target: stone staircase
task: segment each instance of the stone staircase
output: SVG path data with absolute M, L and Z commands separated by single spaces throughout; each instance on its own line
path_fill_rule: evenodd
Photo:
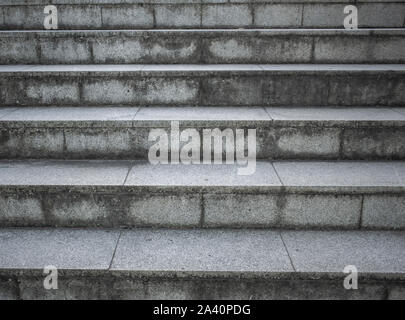
M 256 0 L 195 0 L 0 0 L 0 299 L 405 299 L 405 1 Z M 178 121 L 181 130 L 193 128 L 201 135 L 204 129 L 257 129 L 257 163 L 254 175 L 238 176 L 238 164 L 151 165 L 147 153 L 154 143 L 147 139 L 152 128 L 170 129 L 173 121 Z M 355 3 L 359 11 L 359 30 L 343 30 L 344 6 Z M 44 6 L 53 4 L 58 8 L 59 30 L 43 31 Z M 45 290 L 43 284 L 45 266 L 55 266 L 59 269 L 58 290 Z M 345 290 L 346 266 L 355 266 L 359 272 L 358 290 Z

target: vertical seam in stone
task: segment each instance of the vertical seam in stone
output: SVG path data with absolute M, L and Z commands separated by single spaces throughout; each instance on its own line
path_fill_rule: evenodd
M 200 8 L 200 28 L 204 27 L 203 26 L 203 6 L 205 7 L 201 2 L 199 6 Z
M 287 254 L 294 272 L 298 272 L 297 271 L 295 267 L 292 259 L 288 249 L 283 238 L 282 233 L 283 232 L 279 232 L 279 235 L 282 242 L 285 250 Z
M 132 163 L 128 168 L 128 170 L 126 176 L 122 185 L 123 186 L 125 186 L 126 183 L 128 178 L 129 174 L 133 167 Z
M 389 300 L 389 295 L 390 297 L 389 291 L 390 291 L 388 287 L 385 287 L 384 290 L 384 294 L 382 300 Z
M 344 154 L 344 144 L 345 128 L 341 128 L 340 130 L 339 137 L 339 144 L 338 159 L 343 159 L 345 157 Z
M 360 214 L 359 221 L 359 229 L 362 229 L 363 219 L 364 204 L 364 200 L 365 196 L 363 193 L 361 200 Z
M 79 104 L 82 104 L 83 102 L 83 92 L 84 90 L 83 85 L 83 81 L 80 77 L 78 80 L 79 94 Z
M 328 106 L 330 102 L 330 95 L 331 87 L 330 76 L 327 76 L 327 91 L 326 102 Z
M 111 260 L 109 265 L 108 270 L 111 270 L 113 262 L 115 258 L 116 252 L 121 238 L 122 232 L 121 230 L 119 233 L 119 234 L 114 250 Z
M 255 3 L 250 2 L 249 5 L 251 13 L 251 27 L 254 28 L 255 24 L 255 11 L 254 9 Z
M 37 40 L 36 52 L 37 56 L 38 63 L 42 63 L 42 54 L 41 41 L 41 37 L 38 35 L 37 35 L 33 38 Z
M 14 280 L 14 281 L 16 284 L 16 292 L 17 300 L 23 300 L 21 290 L 22 292 L 21 287 L 21 281 L 16 277 Z
M 198 103 L 199 106 L 203 105 L 203 103 L 205 92 L 204 78 L 202 77 L 201 76 L 198 80 L 198 94 L 197 101 L 194 102 L 194 106 L 195 105 Z
M 65 129 L 62 129 L 63 140 L 62 153 L 63 157 L 65 157 L 67 152 L 67 148 L 66 135 Z
M 156 23 L 156 10 L 155 6 L 150 6 L 149 4 L 148 8 L 151 10 L 152 14 L 153 21 L 152 22 L 152 28 L 156 29 L 157 24 Z
M 4 22 L 3 23 L 3 26 L 0 26 L 0 30 L 3 30 L 3 28 L 6 29 L 5 26 L 6 28 L 5 16 L 3 7 L 0 7 L 0 21 Z
M 275 225 L 278 226 L 282 226 L 283 224 L 283 217 L 286 213 L 286 209 L 287 195 L 285 191 L 285 188 L 280 176 L 276 169 L 274 165 L 274 161 L 270 162 L 277 177 L 281 185 L 281 190 L 277 195 L 276 203 L 277 211 L 277 217 Z
M 100 20 L 101 20 L 100 22 L 102 27 L 105 27 L 104 24 L 103 12 L 104 6 L 101 6 L 100 9 Z
M 197 40 L 196 38 L 197 44 L 197 54 L 198 54 L 197 58 L 197 62 L 201 64 L 206 64 L 205 53 L 203 49 L 204 47 L 204 43 L 206 38 L 203 36 L 199 34 Z M 209 43 L 208 39 L 207 41 L 207 45 Z M 189 38 L 191 39 L 192 42 L 193 40 L 193 38 Z
M 89 40 L 88 43 L 90 54 L 90 60 L 92 64 L 95 64 L 94 53 L 94 43 L 95 39 L 93 38 Z
M 274 165 L 274 161 L 271 161 L 271 164 L 276 175 L 278 179 L 282 186 L 283 188 L 284 186 L 284 185 Z
M 51 226 L 52 219 L 51 212 L 51 208 L 50 210 L 51 205 L 48 205 L 48 200 L 46 196 L 45 193 L 39 193 L 40 200 L 40 204 L 43 218 L 44 222 L 43 225 L 46 226 Z M 50 194 L 49 191 L 46 194 L 48 195 Z M 56 194 L 51 195 L 54 197 L 55 195 Z M 56 224 L 55 221 L 54 224 Z
M 310 60 L 311 58 L 311 63 L 315 63 L 315 45 L 316 39 L 315 35 L 312 39 L 311 51 L 311 55 Z
M 300 26 L 303 27 L 304 23 L 304 11 L 305 5 L 303 2 L 302 6 L 301 17 Z
M 200 227 L 203 228 L 204 228 L 205 220 L 205 198 L 203 192 L 200 196 Z

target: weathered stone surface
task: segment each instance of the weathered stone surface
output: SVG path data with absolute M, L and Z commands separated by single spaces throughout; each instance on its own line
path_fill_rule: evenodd
M 121 29 L 138 28 L 142 29 L 157 28 L 196 28 L 200 27 L 209 28 L 333 28 L 343 28 L 343 22 L 345 15 L 342 8 L 350 2 L 344 0 L 337 4 L 328 0 L 324 1 L 283 1 L 276 3 L 269 1 L 211 1 L 147 1 L 126 1 L 121 2 L 109 1 L 100 3 L 77 1 L 52 2 L 58 6 L 59 24 L 59 29 Z M 374 3 L 375 1 L 365 1 L 357 4 L 360 17 L 360 27 L 376 28 L 387 27 L 397 28 L 403 26 L 404 5 L 400 2 L 385 1 L 385 3 Z M 38 1 L 16 5 L 15 2 L 2 4 L 1 8 L 4 12 L 4 23 L 0 25 L 2 29 L 14 30 L 23 29 L 43 30 L 43 22 L 45 15 L 42 8 L 50 2 L 45 3 Z
M 16 230 L 2 229 L 0 233 L 3 245 L 0 249 L 0 298 L 5 299 L 204 299 L 386 299 L 400 299 L 403 295 L 404 264 L 402 260 L 404 247 L 404 232 L 375 232 L 345 231 L 338 232 L 316 231 L 299 232 L 295 231 L 282 232 L 265 230 L 186 230 L 140 229 L 120 232 L 111 231 L 69 230 Z M 58 280 L 58 290 L 45 290 L 43 284 L 42 265 L 51 261 L 60 268 Z M 348 275 L 342 272 L 347 263 L 356 265 L 360 273 L 359 290 L 345 290 L 343 280 Z
M 204 196 L 204 226 L 211 227 L 269 227 L 277 226 L 280 218 L 280 214 L 278 206 L 278 196 L 270 195 L 231 195 L 227 194 L 223 195 L 219 194 L 208 194 Z
M 222 5 L 224 6 L 210 5 L 204 6 L 202 10 L 202 27 L 214 27 L 218 28 L 225 27 L 244 27 L 252 25 L 253 17 L 251 8 L 247 5 L 230 4 L 232 5 Z
M 370 196 L 365 196 L 364 198 L 362 222 L 362 227 L 366 228 L 385 229 L 401 229 L 405 228 L 405 197 L 392 195 L 393 196 L 381 195 L 372 195 Z
M 189 28 L 193 27 L 195 28 L 201 25 L 201 5 L 186 5 L 181 5 L 156 6 L 155 12 L 156 26 L 163 28 Z
M 266 231 L 200 230 L 183 231 L 167 230 L 156 230 L 152 233 L 147 230 L 141 230 L 134 232 L 123 232 L 115 256 L 112 266 L 112 270 L 122 271 L 135 270 L 149 272 L 156 275 L 163 275 L 167 272 L 177 273 L 182 272 L 188 272 L 192 274 L 210 273 L 215 274 L 222 274 L 252 272 L 280 272 L 293 270 L 282 242 L 277 232 Z
M 66 230 L 40 230 L 28 229 L 24 230 L 6 229 L 0 232 L 2 244 L 0 248 L 0 269 L 31 269 L 42 270 L 47 266 L 54 266 L 60 269 L 95 270 L 99 270 L 108 269 L 110 264 L 117 241 L 119 233 L 115 231 Z
M 328 228 L 351 229 L 358 228 L 360 219 L 362 198 L 358 197 L 339 195 L 286 195 L 284 202 L 285 202 L 281 217 L 281 225 L 285 227 L 302 228 Z
M 305 30 L 280 30 L 274 29 L 266 30 L 234 29 L 227 31 L 220 29 L 198 30 L 141 30 L 63 31 L 54 31 L 6 32 L 0 33 L 0 62 L 6 64 L 88 64 L 95 63 L 99 64 L 112 63 L 122 64 L 139 63 L 157 64 L 188 63 L 192 64 L 207 63 L 326 63 L 403 63 L 405 59 L 402 48 L 404 44 L 405 32 L 401 29 L 360 30 L 348 32 L 344 30 L 311 29 Z
M 108 105 L 115 104 L 138 105 L 173 105 L 244 106 L 248 105 L 285 106 L 368 106 L 394 106 L 405 103 L 405 95 L 399 93 L 405 82 L 402 75 L 405 71 L 402 65 L 163 65 L 144 66 L 140 65 L 122 66 L 88 66 L 84 65 L 73 68 L 69 66 L 39 66 L 29 68 L 30 72 L 22 73 L 25 69 L 14 67 L 0 67 L 0 80 L 5 83 L 1 93 L 4 97 L 1 102 L 3 106 L 11 106 L 32 104 L 40 106 L 51 105 Z M 398 91 L 399 96 L 393 92 Z
M 0 301 L 7 300 L 17 300 L 19 299 L 18 290 L 18 285 L 16 281 L 12 279 L 0 279 Z
M 128 196 L 125 202 L 128 207 L 127 213 L 120 222 L 121 225 L 135 226 L 139 226 L 143 227 L 147 226 L 158 227 L 178 227 L 182 228 L 189 227 L 196 227 L 200 226 L 201 220 L 201 195 L 190 195 L 186 194 L 180 195 L 166 195 L 152 194 L 150 195 Z
M 295 268 L 299 272 L 317 272 L 343 273 L 345 267 L 351 265 L 356 266 L 359 274 L 376 273 L 402 273 L 405 265 L 405 238 L 403 233 L 389 232 L 360 231 L 334 232 L 325 232 L 321 233 L 309 231 L 302 232 L 298 231 L 292 232 L 284 231 L 282 235 Z
M 259 5 L 255 6 L 254 10 L 255 14 L 255 27 L 277 28 L 290 27 L 295 28 L 299 28 L 302 24 L 302 15 L 303 6 L 298 4 L 267 4 L 263 5 Z
M 220 227 L 290 227 L 302 229 L 313 228 L 331 228 L 350 229 L 359 228 L 405 229 L 403 221 L 403 199 L 405 179 L 405 165 L 401 162 L 274 162 L 257 161 L 254 175 L 238 176 L 238 165 L 152 165 L 144 161 L 1 161 L 0 166 L 0 222 L 3 226 L 18 227 L 41 226 L 78 227 Z M 364 197 L 362 218 L 359 217 Z

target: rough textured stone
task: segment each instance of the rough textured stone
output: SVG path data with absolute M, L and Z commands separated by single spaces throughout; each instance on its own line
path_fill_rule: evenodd
M 3 185 L 82 185 L 82 186 L 95 184 L 106 185 L 121 185 L 123 184 L 129 168 L 128 162 L 100 161 L 75 161 L 71 162 L 59 161 L 39 161 L 17 162 L 8 162 L 4 161 L 0 163 L 0 184 Z
M 359 4 L 359 22 L 359 27 L 369 27 L 400 28 L 404 26 L 404 22 L 405 6 L 401 3 L 371 3 L 367 4 Z
M 34 39 L 27 39 L 21 38 L 15 39 L 18 41 L 10 41 L 6 38 L 2 38 L 4 39 L 0 39 L 0 63 L 5 64 L 31 64 L 39 63 L 39 59 L 38 55 L 37 44 Z
M 201 24 L 201 6 L 197 5 L 173 5 L 165 6 L 156 6 L 155 11 L 156 26 L 159 27 L 186 27 L 184 28 L 199 27 Z
M 252 25 L 253 18 L 251 10 L 248 5 L 228 5 L 220 6 L 212 5 L 208 5 L 203 7 L 202 14 L 202 26 L 207 27 L 244 27 Z
M 176 30 L 164 29 L 162 30 L 103 30 L 95 32 L 91 30 L 57 31 L 3 32 L 0 36 L 0 62 L 6 64 L 16 64 L 20 63 L 31 64 L 87 64 L 96 63 L 101 64 L 110 63 L 123 64 L 140 63 L 157 64 L 188 63 L 192 64 L 205 63 L 217 64 L 222 63 L 342 63 L 404 63 L 405 57 L 401 50 L 404 44 L 404 29 L 387 29 L 347 31 L 338 29 L 329 30 L 325 29 L 290 30 L 282 29 L 236 29 L 226 30 L 222 29 Z
M 362 222 L 362 227 L 366 228 L 385 229 L 405 229 L 405 196 L 372 195 L 370 196 L 365 196 L 364 200 Z
M 405 95 L 401 94 L 401 90 L 405 85 L 402 75 L 404 69 L 402 65 L 162 65 L 114 65 L 100 66 L 84 65 L 78 66 L 53 65 L 28 67 L 30 73 L 24 72 L 24 67 L 0 67 L 0 78 L 4 83 L 2 90 L 3 99 L 0 103 L 4 106 L 14 106 L 31 104 L 38 105 L 109 105 L 116 104 L 139 105 L 176 105 L 239 106 L 253 105 L 264 106 L 368 106 L 395 106 L 405 101 Z
M 155 107 L 141 108 L 135 117 L 134 121 L 157 121 L 160 123 L 165 122 L 167 126 L 169 121 L 179 121 L 185 124 L 192 124 L 201 127 L 202 125 L 197 123 L 199 121 L 206 121 L 215 125 L 222 122 L 239 121 L 245 121 L 249 123 L 260 121 L 269 121 L 270 119 L 268 115 L 263 108 L 255 107 L 229 107 L 225 108 L 219 107 L 212 107 L 208 108 L 201 106 L 195 107 L 175 107 L 171 108 L 163 107 Z
M 271 163 L 263 162 L 257 162 L 256 167 L 256 171 L 253 175 L 243 176 L 237 174 L 238 165 L 186 165 L 182 164 L 178 165 L 151 165 L 146 162 L 137 162 L 132 168 L 127 178 L 125 186 L 150 186 L 159 187 L 159 186 L 176 188 L 177 187 L 201 187 L 201 189 L 215 187 L 224 187 L 224 191 L 228 187 L 239 187 L 243 186 L 245 188 L 259 186 L 277 187 L 281 185 Z
M 49 41 L 39 43 L 41 46 L 41 63 L 45 64 L 48 63 L 56 64 L 60 63 L 62 64 L 68 61 L 72 64 L 89 63 L 91 60 L 91 50 L 89 44 L 86 40 L 78 39 L 66 39 L 54 38 L 51 44 Z M 32 48 L 27 51 L 32 53 Z
M 344 196 L 334 195 L 287 195 L 285 198 L 285 204 L 280 224 L 286 227 L 303 228 L 337 228 L 342 229 L 358 228 L 360 219 L 361 205 L 361 197 Z
M 20 128 L 13 129 L 11 128 L 0 130 L 0 155 L 3 159 L 18 158 L 42 158 L 48 155 L 48 157 L 59 157 L 63 156 L 63 147 L 64 145 L 63 132 L 56 130 L 52 130 L 45 128 L 31 128 L 31 130 Z
M 405 300 L 405 288 L 400 286 L 399 286 L 392 288 L 389 293 L 388 299 L 391 300 Z
M 45 225 L 45 217 L 43 213 L 42 206 L 40 199 L 36 198 L 32 195 L 16 194 L 9 194 L 5 193 L 0 195 L 0 222 L 2 226 L 8 226 L 17 225 L 22 227 L 25 226 L 30 227 L 38 225 Z
M 0 301 L 7 300 L 15 300 L 19 299 L 18 292 L 18 286 L 17 282 L 12 279 L 0 279 Z
M 326 5 L 320 4 L 308 4 L 303 6 L 302 25 L 304 27 L 336 27 L 343 28 L 343 23 L 345 16 L 343 10 L 346 4 L 330 4 Z M 361 17 L 359 20 L 361 21 Z
M 278 225 L 280 213 L 278 206 L 278 197 L 273 195 L 248 195 L 208 194 L 204 196 L 204 225 L 210 227 L 273 227 Z
M 59 83 L 44 81 L 44 82 L 36 80 L 29 83 L 26 88 L 26 92 L 27 100 L 36 103 L 44 105 L 57 104 L 68 104 L 75 103 L 79 102 L 80 97 L 79 88 L 77 84 L 73 83 Z
M 114 231 L 69 230 L 22 230 L 4 229 L 0 231 L 0 236 L 2 244 L 0 248 L 0 268 L 23 269 L 41 269 L 51 265 L 61 269 L 89 269 L 93 270 L 108 269 L 111 261 L 118 237 L 118 232 Z
M 297 128 L 293 127 L 287 128 L 278 128 L 275 133 L 278 138 L 275 144 L 275 150 L 269 150 L 269 157 L 273 159 L 289 159 L 297 157 L 303 159 L 335 159 L 339 157 L 340 147 L 340 129 L 330 128 L 312 128 L 308 126 L 304 128 Z
M 284 185 L 293 186 L 343 186 L 359 186 L 400 186 L 402 183 L 395 171 L 394 167 L 388 162 L 375 163 L 371 162 L 275 162 L 274 166 L 280 178 Z
M 128 197 L 127 207 L 128 207 L 126 216 L 122 219 L 121 224 L 133 226 L 174 227 L 197 227 L 200 225 L 201 217 L 201 195 L 155 195 L 140 195 L 135 197 L 133 196 Z
M 255 7 L 255 19 L 254 19 L 256 27 L 265 27 L 269 28 L 280 27 L 289 27 L 298 28 L 301 26 L 302 12 L 303 8 L 302 5 L 296 4 L 290 4 L 286 5 L 278 4 L 267 4 L 265 5 L 259 5 Z
M 137 107 L 121 107 L 117 106 L 109 107 L 94 107 L 83 106 L 79 107 L 45 107 L 15 108 L 11 109 L 11 108 L 0 109 L 0 120 L 14 122 L 14 121 L 47 122 L 55 121 L 56 122 L 67 123 L 77 121 L 77 122 L 96 121 L 101 121 L 105 122 L 112 121 L 116 126 L 118 122 L 129 122 L 134 119 L 135 115 L 140 109 Z M 10 113 L 11 110 L 15 112 Z
M 58 276 L 58 290 L 45 290 L 43 286 L 43 278 L 37 278 L 25 277 L 21 278 L 20 289 L 22 300 L 105 300 L 110 298 L 111 283 L 109 277 L 98 276 L 98 277 L 93 276 L 87 277 L 70 277 Z
M 106 6 L 102 7 L 102 21 L 103 27 L 112 28 L 118 28 L 122 29 L 127 28 L 152 28 L 154 24 L 153 12 L 150 8 L 142 6 L 125 5 L 123 6 Z
M 58 14 L 59 23 L 60 28 L 75 29 L 85 29 L 90 27 L 92 29 L 101 29 L 102 25 L 102 17 L 101 8 L 95 5 L 93 6 L 74 6 L 68 5 L 59 7 Z M 43 8 L 40 9 L 43 10 Z
M 330 124 L 353 121 L 365 122 L 378 121 L 385 123 L 389 121 L 405 120 L 405 117 L 397 114 L 405 109 L 399 108 L 395 111 L 387 108 L 309 108 L 286 108 L 268 107 L 266 110 L 271 118 L 276 121 L 299 121 L 303 120 L 308 121 L 326 121 Z
M 3 229 L 0 233 L 2 244 L 0 248 L 0 298 L 5 299 L 222 299 L 385 299 L 398 299 L 403 296 L 404 250 L 404 232 L 378 232 L 342 231 L 338 232 L 312 231 L 300 232 L 292 231 L 280 232 L 266 230 L 187 230 L 139 229 L 122 232 L 121 237 L 117 231 L 66 230 L 43 230 Z M 50 261 L 64 271 L 58 277 L 58 290 L 44 290 L 42 268 Z M 356 265 L 360 273 L 359 290 L 345 290 L 342 284 L 346 274 L 342 272 L 347 263 Z M 113 258 L 112 269 L 107 271 Z
M 146 230 L 139 230 L 135 232 L 123 232 L 115 256 L 112 266 L 112 270 L 129 270 L 148 271 L 158 274 L 163 272 L 215 273 L 219 274 L 233 272 L 269 272 L 292 271 L 288 257 L 278 233 L 266 231 L 224 231 L 194 230 L 190 231 L 156 230 L 152 233 Z
M 372 159 L 376 159 L 384 157 L 387 159 L 403 159 L 405 156 L 405 128 L 388 128 L 382 132 L 371 128 L 366 128 L 361 130 L 357 129 L 348 129 L 344 130 L 342 145 L 342 153 L 345 158 L 352 158 L 361 153 L 365 157 Z
M 290 300 L 323 300 L 327 299 L 356 300 L 384 300 L 386 291 L 383 283 L 368 283 L 364 284 L 357 290 L 345 290 L 342 285 L 343 280 L 327 281 L 284 280 L 248 279 L 219 279 L 179 279 L 175 280 L 165 279 L 153 279 L 147 282 L 140 280 L 116 280 L 114 288 L 113 299 L 121 299 L 132 300 L 145 299 L 182 300 L 186 299 L 197 300 L 277 300 L 283 299 Z
M 336 232 L 324 232 L 320 233 L 308 231 L 302 232 L 298 231 L 294 232 L 290 232 L 284 231 L 282 235 L 293 264 L 296 270 L 300 272 L 318 272 L 343 273 L 344 268 L 349 265 L 355 265 L 360 275 L 363 273 L 403 273 L 405 266 L 405 237 L 403 233 L 389 232 L 358 231 Z

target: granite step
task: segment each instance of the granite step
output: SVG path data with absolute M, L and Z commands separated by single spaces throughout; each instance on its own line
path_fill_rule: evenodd
M 44 7 L 52 3 L 58 7 L 58 28 L 63 29 L 169 29 L 184 28 L 343 28 L 343 22 L 346 16 L 343 11 L 346 5 L 355 4 L 358 9 L 359 19 L 359 27 L 374 28 L 399 28 L 404 27 L 405 6 L 403 0 L 390 0 L 386 1 L 368 0 L 353 1 L 345 0 L 315 0 L 311 1 L 301 0 L 241 0 L 235 1 L 213 0 L 208 1 L 202 0 L 191 1 L 183 0 L 111 0 L 107 1 L 73 0 L 39 0 L 31 1 L 1 0 L 0 5 L 0 28 L 5 30 L 32 29 L 42 30 L 45 18 Z
M 405 29 L 401 29 L 360 29 L 355 31 L 319 29 L 254 29 L 168 30 L 58 31 L 0 31 L 0 64 L 143 64 L 187 64 L 269 63 L 405 63 Z
M 178 124 L 180 130 L 195 129 L 201 141 L 204 131 L 220 129 L 222 135 L 231 129 L 235 140 L 236 130 L 244 130 L 245 140 L 249 129 L 256 129 L 256 155 L 257 159 L 292 160 L 318 160 L 322 159 L 337 160 L 405 160 L 405 108 L 337 108 L 249 107 L 128 107 L 112 106 L 110 107 L 30 107 L 0 108 L 0 159 L 123 159 L 129 160 L 148 159 L 149 149 L 157 143 L 149 138 L 152 130 L 163 129 L 169 138 Z M 228 146 L 224 145 L 214 154 L 223 154 L 224 160 Z M 202 160 L 204 144 L 200 142 L 199 153 Z M 212 158 L 215 150 L 211 146 Z M 235 143 L 228 151 L 235 149 Z M 246 144 L 245 153 L 249 152 Z M 188 143 L 182 142 L 181 147 Z
M 259 64 L 230 65 L 43 65 L 39 66 L 27 65 L 0 65 L 0 106 L 11 106 L 34 105 L 38 106 L 129 105 L 163 105 L 178 106 L 182 105 L 207 106 L 394 106 L 405 106 L 405 64 L 368 65 L 358 64 L 291 64 L 287 65 Z
M 248 162 L 254 169 L 250 175 L 240 175 L 244 164 L 153 165 L 146 161 L 0 161 L 0 227 L 119 227 L 233 228 L 355 229 L 405 230 L 405 162 L 396 161 L 380 162 L 354 161 L 290 161 L 272 162 L 266 161 Z
M 157 229 L 115 230 L 17 229 L 0 229 L 0 298 L 5 299 L 236 299 L 250 300 L 264 299 L 405 299 L 405 232 L 345 231 L 338 232 L 328 231 L 214 230 L 167 230 Z M 48 265 L 58 268 L 58 290 L 46 290 L 43 285 L 45 277 L 43 271 Z M 343 272 L 347 266 L 355 267 L 358 273 L 358 290 L 348 290 L 344 288 L 344 279 L 349 275 Z

